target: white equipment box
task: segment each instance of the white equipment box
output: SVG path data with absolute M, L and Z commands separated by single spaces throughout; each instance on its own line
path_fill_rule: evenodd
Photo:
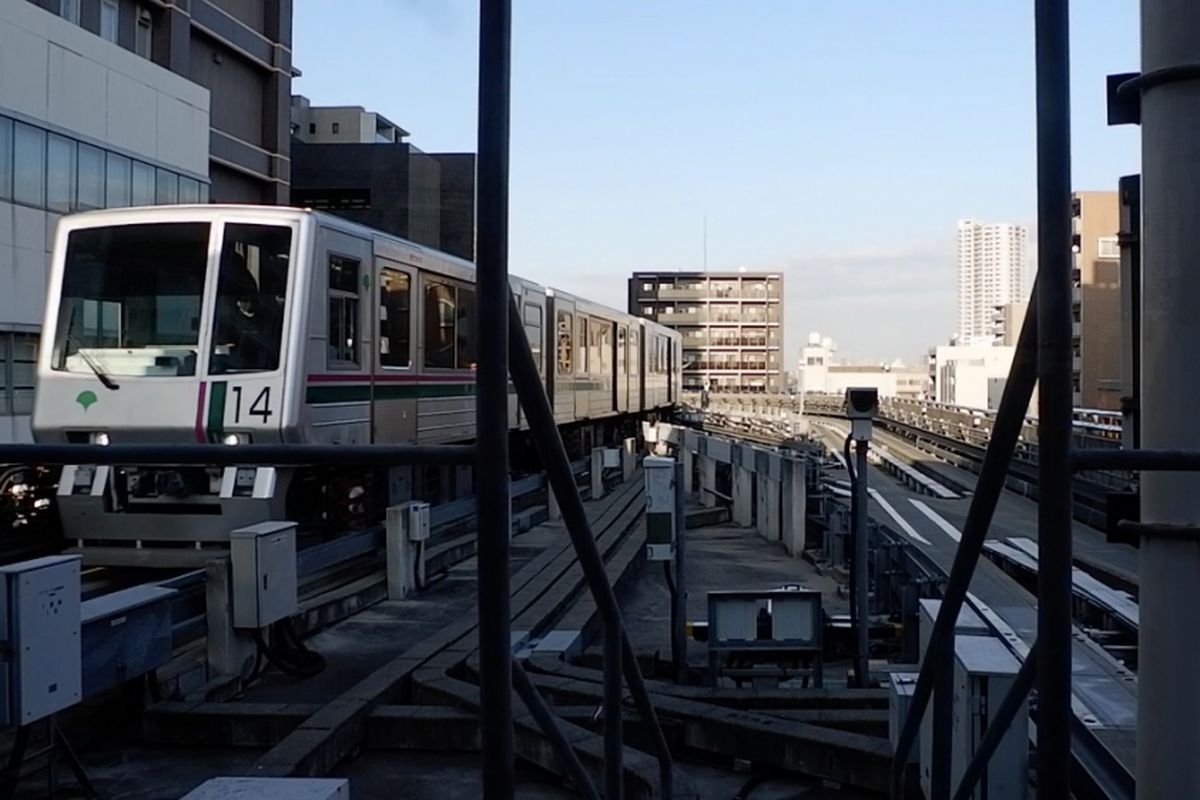
M 27 725 L 78 703 L 82 697 L 80 556 L 53 556 L 0 566 L 0 638 L 5 644 L 5 658 L 0 663 L 1 721 L 4 726 Z
M 932 734 L 933 702 L 932 697 L 921 721 L 918 744 L 912 748 L 920 762 L 920 784 L 925 795 L 929 797 L 931 786 L 931 760 L 925 756 L 932 752 Z M 921 599 L 919 603 L 919 625 L 920 663 L 923 663 L 930 641 L 934 624 L 942 603 L 941 599 Z M 986 623 L 970 606 L 964 603 L 960 610 L 954 629 L 957 637 L 968 636 L 989 636 L 991 632 Z
M 955 648 L 954 691 L 954 749 L 951 768 L 951 784 L 956 787 L 984 736 L 991 716 L 996 712 L 1015 681 L 1020 664 L 1002 641 L 996 637 L 962 636 L 957 639 Z M 976 800 L 1025 800 L 1028 789 L 1028 755 L 1029 751 L 1028 710 L 1026 704 L 1018 713 L 982 774 L 972 796 Z
M 646 511 L 647 547 L 647 561 L 673 561 L 680 522 L 676 518 L 676 492 L 680 489 L 675 484 L 675 460 L 667 457 L 651 456 L 644 459 Z
M 207 781 L 186 795 L 182 800 L 349 800 L 350 796 L 347 779 L 299 778 L 270 778 L 218 777 Z
M 236 530 L 230 533 L 233 595 L 233 609 L 234 627 L 244 629 L 260 629 L 296 613 L 297 599 L 296 524 L 291 522 L 265 522 Z

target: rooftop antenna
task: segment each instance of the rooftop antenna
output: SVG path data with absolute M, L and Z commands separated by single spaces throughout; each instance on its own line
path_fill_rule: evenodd
M 707 215 L 706 212 L 703 216 L 703 271 L 707 272 Z

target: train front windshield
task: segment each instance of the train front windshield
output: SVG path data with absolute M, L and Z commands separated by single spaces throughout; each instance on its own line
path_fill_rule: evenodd
M 68 238 L 52 366 L 55 370 L 102 376 L 171 377 L 196 375 L 202 349 L 201 336 L 210 241 L 217 227 L 207 223 L 183 222 L 115 226 L 74 230 Z M 279 367 L 292 229 L 284 226 L 225 224 L 208 348 L 208 374 L 271 371 Z

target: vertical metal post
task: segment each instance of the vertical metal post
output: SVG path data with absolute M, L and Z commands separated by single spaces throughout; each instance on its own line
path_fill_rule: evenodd
M 856 443 L 856 464 L 853 501 L 854 533 L 854 556 L 852 568 L 855 581 L 854 589 L 856 610 L 856 659 L 855 663 L 856 685 L 860 688 L 867 688 L 869 684 L 869 584 L 867 564 L 868 558 L 868 463 L 867 459 L 868 441 L 860 438 Z
M 514 797 L 514 754 L 512 706 L 510 596 L 509 572 L 511 521 L 508 432 L 508 323 L 510 295 L 507 261 L 511 0 L 480 0 L 477 196 L 477 305 L 478 359 L 476 386 L 478 537 L 478 600 L 480 667 L 480 700 L 484 798 L 504 800 Z
M 931 713 L 932 749 L 930 756 L 930 800 L 948 800 L 951 792 L 951 767 L 953 759 L 953 656 L 954 640 L 952 631 L 949 646 L 942 651 L 925 653 L 924 657 L 939 662 L 935 673 Z
M 675 465 L 675 515 L 676 521 L 675 572 L 675 593 L 672 599 L 674 610 L 672 617 L 675 622 L 672 632 L 672 650 L 676 681 L 682 684 L 687 682 L 687 638 L 686 633 L 687 611 L 686 578 L 686 525 L 684 495 L 684 464 L 678 461 Z
M 1141 175 L 1123 176 L 1119 182 L 1120 224 L 1119 233 L 1120 253 L 1121 334 L 1122 416 L 1122 446 L 1126 449 L 1140 448 L 1141 344 L 1141 314 L 1142 310 L 1141 285 Z
M 620 626 L 606 624 L 603 634 L 603 698 L 605 773 L 605 800 L 620 800 L 623 795 L 623 716 L 622 693 L 622 661 L 623 631 Z
M 1037 753 L 1038 797 L 1058 800 L 1069 796 L 1071 727 L 1072 477 L 1070 458 L 1073 399 L 1072 374 L 1072 245 L 1069 78 L 1069 23 L 1068 0 L 1035 0 L 1038 210 L 1038 259 L 1039 267 L 1038 318 L 1039 440 L 1038 444 L 1039 502 L 1038 636 L 1040 644 L 1037 669 L 1038 703 L 1038 748 Z
M 1200 275 L 1195 262 L 1200 242 L 1200 140 L 1196 136 L 1200 105 L 1200 82 L 1192 78 L 1148 85 L 1142 95 L 1143 216 L 1141 437 L 1144 449 L 1200 450 L 1200 430 L 1195 423 L 1195 400 L 1200 384 L 1196 368 L 1196 344 L 1200 339 L 1200 317 L 1195 310 L 1200 293 Z M 1200 623 L 1194 609 L 1200 600 L 1200 538 L 1143 537 L 1140 550 L 1140 604 L 1146 623 L 1139 632 L 1139 694 L 1137 728 L 1137 788 L 1139 797 L 1200 797 L 1200 687 L 1194 679 Z M 1200 63 L 1200 18 L 1190 0 L 1142 0 L 1142 76 Z M 1144 523 L 1200 525 L 1200 473 L 1142 473 L 1141 514 Z

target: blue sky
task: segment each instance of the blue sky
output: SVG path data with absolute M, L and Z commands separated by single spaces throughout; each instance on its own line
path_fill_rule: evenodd
M 955 316 L 954 228 L 960 217 L 1032 224 L 1036 218 L 1032 0 L 514 0 L 510 269 L 517 274 L 624 308 L 627 276 L 635 269 L 700 269 L 705 220 L 709 269 L 768 269 L 785 274 L 786 363 L 792 365 L 808 330 L 820 330 L 851 356 L 912 359 L 953 332 Z M 410 141 L 427 152 L 475 149 L 477 6 L 476 0 L 353 0 L 300 0 L 295 7 L 294 60 L 304 74 L 293 87 L 317 104 L 361 105 L 380 112 L 411 132 Z M 1118 176 L 1139 171 L 1138 129 L 1105 126 L 1104 76 L 1138 69 L 1137 3 L 1132 0 L 1076 0 L 1072 35 L 1074 183 L 1079 189 L 1115 189 Z

